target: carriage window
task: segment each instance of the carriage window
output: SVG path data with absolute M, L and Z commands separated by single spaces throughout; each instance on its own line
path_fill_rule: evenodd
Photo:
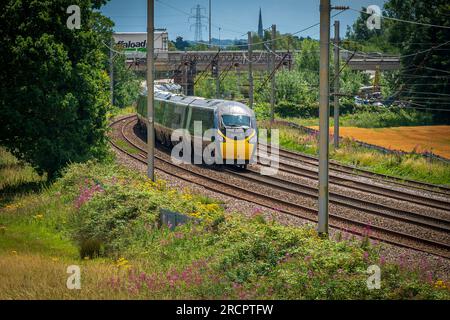
M 190 120 L 189 130 L 193 135 L 194 131 L 194 121 L 201 121 L 202 123 L 202 129 L 203 133 L 207 130 L 213 128 L 214 126 L 214 119 L 213 117 L 214 115 L 212 110 L 196 108 L 192 108 L 191 121 Z
M 222 122 L 225 127 L 251 127 L 250 117 L 249 116 L 241 115 L 222 115 Z

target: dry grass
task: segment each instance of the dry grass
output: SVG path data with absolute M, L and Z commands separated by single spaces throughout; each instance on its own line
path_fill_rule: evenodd
M 410 152 L 414 151 L 419 152 L 430 151 L 436 154 L 450 159 L 450 126 L 440 125 L 442 126 L 420 126 L 406 127 L 378 128 L 371 129 L 367 128 L 345 127 L 340 127 L 340 135 L 373 144 L 392 149 Z M 330 128 L 330 132 L 333 133 L 333 128 Z M 319 127 L 313 126 L 311 127 L 316 129 Z
M 7 299 L 124 299 L 128 297 L 125 292 L 111 290 L 107 280 L 119 273 L 117 268 L 112 262 L 104 261 L 86 261 L 63 259 L 43 255 L 29 254 L 18 254 L 11 252 L 9 253 L 4 253 L 0 255 L 0 300 Z M 81 270 L 81 290 L 69 290 L 66 285 L 67 280 L 70 274 L 66 273 L 68 265 L 79 265 Z

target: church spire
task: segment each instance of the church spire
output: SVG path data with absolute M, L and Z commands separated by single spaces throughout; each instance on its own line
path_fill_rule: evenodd
M 259 14 L 258 31 L 258 36 L 261 38 L 263 38 L 264 34 L 263 31 L 262 16 L 261 12 L 261 8 L 260 7 Z

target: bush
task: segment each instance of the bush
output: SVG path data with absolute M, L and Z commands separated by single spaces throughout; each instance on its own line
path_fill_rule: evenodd
M 40 193 L 21 198 L 20 209 L 17 202 L 0 215 L 0 225 L 7 228 L 1 242 L 0 262 L 4 275 L 14 277 L 13 282 L 0 283 L 0 295 L 8 297 L 58 298 L 67 293 L 65 281 L 49 282 L 59 271 L 48 266 L 61 266 L 60 271 L 66 269 L 67 263 L 81 265 L 85 271 L 81 293 L 70 298 L 193 299 L 448 299 L 449 295 L 447 279 L 440 279 L 432 275 L 425 277 L 425 271 L 417 266 L 384 262 L 379 255 L 380 245 L 368 245 L 367 239 L 349 238 L 347 232 L 333 240 L 319 237 L 313 226 L 287 227 L 265 218 L 269 216 L 259 208 L 249 220 L 237 212 L 229 212 L 225 215 L 220 205 L 215 201 L 186 192 L 182 193 L 168 187 L 159 179 L 156 184 L 134 171 L 116 165 L 90 163 L 70 165 L 62 178 Z M 158 228 L 151 224 L 156 220 L 159 206 L 200 218 L 204 222 L 179 226 L 172 231 L 167 227 Z M 366 285 L 367 267 L 377 263 L 382 269 L 382 285 L 380 290 L 369 290 Z M 77 261 L 65 237 L 66 233 L 83 240 L 79 256 L 95 258 L 103 254 L 109 258 L 81 261 Z M 31 268 L 19 268 L 27 251 L 33 254 L 45 247 L 45 263 L 26 264 Z M 29 270 L 41 271 L 29 281 Z M 60 251 L 66 259 L 57 265 Z M 11 256 L 10 250 L 19 250 L 18 256 Z M 28 289 L 45 287 L 47 291 Z
M 378 128 L 389 127 L 406 126 L 429 125 L 433 124 L 433 116 L 429 113 L 413 110 L 407 110 L 399 108 L 383 108 L 376 111 L 366 111 L 358 112 L 348 117 L 345 122 L 345 125 L 350 126 L 366 128 Z

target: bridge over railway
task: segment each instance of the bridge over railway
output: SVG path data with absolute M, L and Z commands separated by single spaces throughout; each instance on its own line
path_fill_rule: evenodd
M 286 68 L 290 70 L 294 63 L 294 52 L 290 51 L 275 51 L 275 63 L 272 67 L 272 61 L 273 53 L 267 50 L 253 51 L 251 57 L 247 51 L 171 51 L 159 52 L 156 54 L 155 65 L 156 72 L 164 77 L 173 77 L 176 83 L 182 84 L 184 89 L 187 94 L 193 94 L 196 75 L 202 72 L 215 71 L 217 76 L 222 77 L 230 71 L 244 71 L 248 70 L 249 61 L 252 62 L 253 71 L 269 71 Z M 341 54 L 341 59 L 348 62 L 348 66 L 354 70 L 395 70 L 400 68 L 400 59 L 395 56 L 385 56 L 378 54 L 356 54 L 344 50 Z M 135 58 L 135 59 L 126 60 L 130 67 L 142 71 L 146 70 L 146 58 Z
M 267 71 L 272 56 L 272 52 L 254 50 L 250 58 L 247 51 L 168 51 L 156 54 L 155 64 L 156 70 L 160 72 L 180 70 L 191 64 L 195 64 L 196 71 L 203 71 L 211 66 L 212 61 L 217 61 L 220 70 L 223 70 L 231 65 L 238 70 L 247 70 L 249 59 L 253 62 L 253 70 Z M 379 54 L 352 54 L 347 51 L 341 52 L 341 58 L 345 61 L 350 60 L 348 64 L 351 69 L 356 70 L 395 70 L 400 68 L 400 59 L 396 56 L 387 56 Z M 275 63 L 290 68 L 293 64 L 293 51 L 276 51 Z M 146 64 L 146 58 L 130 60 L 128 62 L 138 69 L 145 70 Z

